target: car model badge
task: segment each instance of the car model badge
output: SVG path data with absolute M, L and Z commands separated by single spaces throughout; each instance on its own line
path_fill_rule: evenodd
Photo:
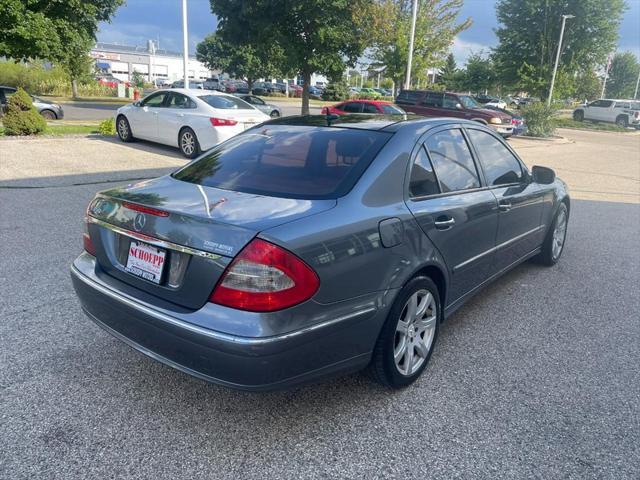
M 138 213 L 134 219 L 133 226 L 136 231 L 140 232 L 144 227 L 146 222 L 146 218 L 144 214 L 140 213 Z

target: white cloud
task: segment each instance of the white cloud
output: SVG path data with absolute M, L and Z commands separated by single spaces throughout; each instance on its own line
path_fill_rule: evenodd
M 489 45 L 466 41 L 456 37 L 453 42 L 451 50 L 455 58 L 458 67 L 462 67 L 466 62 L 470 55 L 483 53 L 487 54 L 491 51 Z

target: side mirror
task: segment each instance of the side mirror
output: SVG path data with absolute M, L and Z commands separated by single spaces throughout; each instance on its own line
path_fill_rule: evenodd
M 554 170 L 546 167 L 538 166 L 532 166 L 532 173 L 533 181 L 540 184 L 550 184 L 554 182 L 556 176 Z
M 138 107 L 142 106 L 141 105 L 141 102 L 139 101 L 137 101 L 133 103 L 133 106 Z
M 457 103 L 455 107 L 457 109 L 463 109 L 462 105 L 459 103 Z

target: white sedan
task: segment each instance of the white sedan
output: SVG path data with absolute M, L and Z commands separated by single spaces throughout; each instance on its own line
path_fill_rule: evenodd
M 138 102 L 121 107 L 117 110 L 115 118 L 117 132 L 120 139 L 126 143 L 137 138 L 179 147 L 185 157 L 191 158 L 252 126 L 270 119 L 270 117 L 253 106 L 234 96 L 207 90 L 172 89 L 156 91 Z

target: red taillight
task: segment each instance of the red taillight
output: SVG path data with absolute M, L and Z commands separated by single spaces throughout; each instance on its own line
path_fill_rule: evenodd
M 312 297 L 319 287 L 319 280 L 315 272 L 305 263 L 293 254 L 282 248 L 261 239 L 254 239 L 240 253 L 227 268 L 210 297 L 211 302 L 246 311 L 265 312 L 280 310 L 300 303 Z
M 234 120 L 225 119 L 212 117 L 210 120 L 211 124 L 215 127 L 222 126 L 233 126 L 237 124 L 238 122 Z
M 123 202 L 123 206 L 131 210 L 156 216 L 164 217 L 168 217 L 169 213 L 165 211 L 159 210 L 154 208 L 141 205 L 128 202 Z
M 83 239 L 83 246 L 85 251 L 93 256 L 96 256 L 95 246 L 94 245 L 89 234 L 88 230 L 88 226 L 86 222 L 86 220 L 84 224 Z

